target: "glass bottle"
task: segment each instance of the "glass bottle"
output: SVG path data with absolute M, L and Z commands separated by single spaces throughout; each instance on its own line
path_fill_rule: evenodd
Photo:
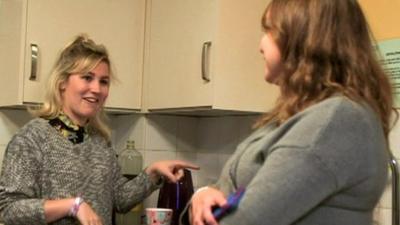
M 128 140 L 126 146 L 126 147 L 120 154 L 118 158 L 119 162 L 121 166 L 121 171 L 123 175 L 129 179 L 132 179 L 138 175 L 142 170 L 143 162 L 143 158 L 140 152 L 137 151 L 135 147 L 135 142 L 131 140 Z
M 135 146 L 135 142 L 132 140 L 128 140 L 125 149 L 122 150 L 119 155 L 118 160 L 121 167 L 121 171 L 124 176 L 129 179 L 133 179 L 142 171 L 143 163 L 143 158 L 140 152 L 136 150 Z M 128 212 L 124 214 L 116 213 L 116 225 L 141 225 L 141 217 L 143 209 L 142 202 Z

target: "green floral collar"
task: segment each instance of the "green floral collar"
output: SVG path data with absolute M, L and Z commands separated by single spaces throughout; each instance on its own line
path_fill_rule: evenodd
M 78 125 L 75 124 L 66 114 L 62 113 L 60 113 L 58 117 L 49 120 L 50 125 L 51 125 L 57 130 L 65 137 L 70 141 L 75 144 L 81 143 L 88 138 L 88 126 L 82 127 Z

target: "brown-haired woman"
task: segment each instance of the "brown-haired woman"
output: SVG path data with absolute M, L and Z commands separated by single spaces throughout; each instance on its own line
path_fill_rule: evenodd
M 240 224 L 244 225 L 265 224 L 278 225 L 301 224 L 324 224 L 337 225 L 372 224 L 372 213 L 384 189 L 387 177 L 388 147 L 388 137 L 392 111 L 392 96 L 390 84 L 376 58 L 367 22 L 359 5 L 356 0 L 272 0 L 261 19 L 265 33 L 261 40 L 260 49 L 265 61 L 265 80 L 280 86 L 280 95 L 274 108 L 260 119 L 256 125 L 258 129 L 238 146 L 236 151 L 225 165 L 217 184 L 211 187 L 202 188 L 193 196 L 191 206 L 191 220 L 194 225 L 213 225 L 218 224 L 212 214 L 212 207 L 221 206 L 227 203 L 226 196 L 243 186 L 246 191 L 237 209 L 219 220 L 219 224 L 226 225 Z

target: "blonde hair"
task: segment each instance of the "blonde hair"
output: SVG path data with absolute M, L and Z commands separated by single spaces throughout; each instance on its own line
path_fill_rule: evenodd
M 33 115 L 47 119 L 52 119 L 57 117 L 62 111 L 62 100 L 60 86 L 65 82 L 66 82 L 71 74 L 81 73 L 83 74 L 87 73 L 96 67 L 100 62 L 104 62 L 109 65 L 110 80 L 115 79 L 111 69 L 111 64 L 107 50 L 103 45 L 97 44 L 86 35 L 83 34 L 78 36 L 62 50 L 55 64 L 49 77 L 44 103 L 38 108 L 30 108 L 30 111 Z M 89 119 L 88 125 L 91 130 L 96 130 L 109 141 L 110 139 L 110 130 L 105 121 L 107 118 L 102 108 L 95 116 Z
M 380 117 L 386 138 L 390 129 L 390 119 L 393 109 L 391 85 L 387 76 L 376 58 L 376 54 L 373 46 L 374 42 L 364 15 L 356 0 L 273 0 L 267 8 L 262 18 L 262 25 L 265 30 L 271 33 L 281 52 L 283 71 L 277 78 L 281 93 L 273 109 L 259 120 L 256 125 L 258 127 L 270 122 L 275 122 L 279 125 L 298 112 L 335 94 L 340 93 L 354 101 L 368 104 Z

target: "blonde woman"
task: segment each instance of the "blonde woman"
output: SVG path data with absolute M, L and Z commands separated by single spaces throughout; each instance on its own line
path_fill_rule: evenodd
M 271 225 L 289 225 L 293 224 L 312 225 L 371 225 L 373 211 L 384 189 L 387 176 L 388 150 L 388 138 L 392 109 L 392 98 L 391 87 L 387 77 L 376 59 L 370 34 L 366 20 L 360 7 L 356 0 L 272 0 L 262 18 L 262 26 L 265 31 L 260 43 L 260 51 L 265 61 L 265 80 L 280 87 L 280 96 L 274 108 L 260 119 L 257 124 L 258 129 L 238 146 L 236 151 L 226 164 L 217 183 L 213 186 L 200 189 L 192 198 L 191 209 L 191 222 L 195 225 L 236 225 L 252 225 L 256 224 Z M 237 209 L 217 221 L 212 214 L 213 207 L 221 207 L 227 203 L 226 196 L 239 188 L 245 188 L 245 192 Z
M 34 112 L 38 116 L 24 126 L 12 139 L 6 149 L 0 181 L 0 213 L 6 224 L 54 224 L 111 225 L 112 213 L 114 209 L 119 212 L 126 212 L 132 208 L 159 187 L 162 176 L 174 183 L 181 177 L 181 168 L 189 168 L 198 169 L 194 165 L 180 161 L 165 161 L 157 162 L 149 166 L 134 179 L 129 180 L 122 175 L 113 150 L 110 146 L 110 132 L 103 120 L 103 107 L 109 92 L 110 82 L 114 79 L 111 63 L 105 47 L 95 43 L 85 35 L 79 36 L 62 51 L 51 74 L 47 99 L 42 108 Z

